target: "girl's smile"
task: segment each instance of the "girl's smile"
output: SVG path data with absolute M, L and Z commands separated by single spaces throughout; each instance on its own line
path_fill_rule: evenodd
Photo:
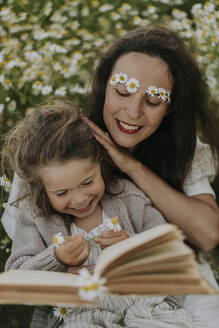
M 44 184 L 49 200 L 54 209 L 59 212 L 73 215 L 77 219 L 91 219 L 101 212 L 99 202 L 102 197 L 105 190 L 104 180 L 103 182 L 99 163 L 95 163 L 90 159 L 73 159 L 60 163 L 52 163 L 40 168 L 39 171 L 40 176 Z

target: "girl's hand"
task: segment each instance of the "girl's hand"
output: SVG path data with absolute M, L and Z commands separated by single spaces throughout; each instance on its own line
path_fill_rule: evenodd
M 89 255 L 89 244 L 84 240 L 84 236 L 82 235 L 71 235 L 73 236 L 65 237 L 65 238 L 63 243 L 57 247 L 55 249 L 55 255 L 59 261 L 69 266 L 77 266 L 85 262 Z
M 95 239 L 95 242 L 99 244 L 102 249 L 103 249 L 114 244 L 119 242 L 123 240 L 128 238 L 128 236 L 126 232 L 122 229 L 120 231 L 116 231 L 116 232 L 112 230 L 109 230 L 101 232 L 99 236 Z
M 102 130 L 94 123 L 86 117 L 83 115 L 81 115 L 81 118 L 87 123 L 96 139 L 107 151 L 109 155 L 115 164 L 122 172 L 127 174 L 128 176 L 130 171 L 136 168 L 136 160 L 133 158 L 129 152 L 122 149 L 113 142 L 109 135 Z

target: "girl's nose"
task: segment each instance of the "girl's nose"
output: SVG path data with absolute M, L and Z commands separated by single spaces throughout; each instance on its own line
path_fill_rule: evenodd
M 85 207 L 83 206 L 87 205 L 88 199 L 89 198 L 85 193 L 77 191 L 78 192 L 75 192 L 71 193 L 71 198 L 69 199 L 69 203 L 70 203 L 72 207 L 76 208 Z

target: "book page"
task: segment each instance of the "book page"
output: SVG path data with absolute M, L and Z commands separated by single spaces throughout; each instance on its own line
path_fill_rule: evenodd
M 126 270 L 130 275 L 135 269 L 135 273 L 138 267 L 142 272 L 142 267 L 146 267 L 150 263 L 152 268 L 154 263 L 155 264 L 154 268 L 154 272 L 156 272 L 156 263 L 163 263 L 167 264 L 171 262 L 179 262 L 183 260 L 189 259 L 194 256 L 192 250 L 186 245 L 179 240 L 171 240 L 164 243 L 147 248 L 143 248 L 138 251 L 134 252 L 129 257 L 124 256 L 114 261 L 108 268 L 107 272 L 105 272 L 104 276 L 107 277 L 112 273 L 112 271 L 118 274 L 122 271 Z M 194 259 L 193 261 L 193 266 L 194 265 Z
M 11 270 L 0 274 L 0 288 L 13 286 L 21 286 L 25 287 L 29 286 L 44 287 L 54 287 L 58 286 L 63 287 L 75 287 L 79 278 L 78 276 L 71 273 L 61 272 L 44 271 L 32 270 Z
M 134 251 L 136 256 L 139 252 L 143 245 L 145 245 L 145 248 L 149 248 L 154 243 L 152 242 L 158 243 L 162 243 L 162 236 L 164 239 L 169 235 L 168 239 L 178 239 L 182 240 L 183 236 L 180 231 L 177 227 L 171 224 L 163 224 L 151 229 L 135 235 L 129 238 L 104 249 L 100 255 L 95 266 L 94 272 L 101 276 L 105 274 L 107 270 L 107 267 L 111 267 L 113 262 L 122 257 L 124 261 L 130 256 L 129 252 Z

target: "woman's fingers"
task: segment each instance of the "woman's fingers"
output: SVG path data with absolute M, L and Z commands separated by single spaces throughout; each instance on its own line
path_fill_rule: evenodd
M 112 140 L 111 139 L 108 134 L 108 133 L 105 132 L 101 129 L 93 122 L 89 119 L 83 115 L 81 115 L 81 117 L 88 125 L 92 131 L 93 134 L 98 137 L 101 138 L 107 142 L 107 141 L 113 144 Z

